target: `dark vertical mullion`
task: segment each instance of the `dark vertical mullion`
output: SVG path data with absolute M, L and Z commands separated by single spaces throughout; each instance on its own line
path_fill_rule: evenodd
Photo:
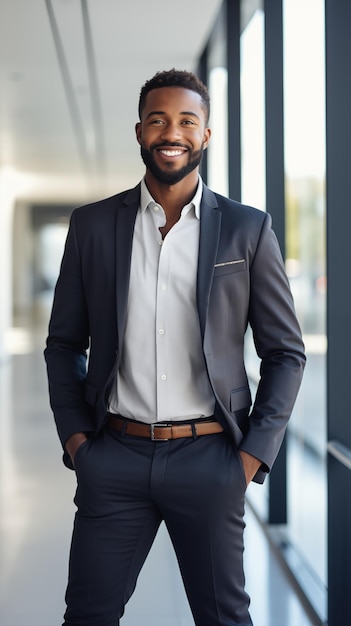
M 327 407 L 328 439 L 336 440 L 351 449 L 351 421 L 349 417 L 348 387 L 350 383 L 351 320 L 351 297 L 347 279 L 350 262 L 349 255 L 351 224 L 351 212 L 348 206 L 350 191 L 350 156 L 351 134 L 350 118 L 351 104 L 351 86 L 349 76 L 349 61 L 351 54 L 350 26 L 351 22 L 351 3 L 346 0 L 325 0 L 326 48 L 326 137 L 327 173 L 326 177 L 327 219 L 327 273 L 328 279 L 327 302 L 327 327 L 328 341 L 327 364 Z M 351 623 L 351 537 L 350 533 L 351 515 L 351 471 L 330 455 L 328 462 L 328 626 L 339 626 Z
M 265 65 L 266 145 L 266 204 L 267 210 L 272 216 L 274 229 L 278 239 L 283 256 L 285 256 L 285 196 L 284 139 L 283 98 L 283 21 L 282 0 L 265 0 L 264 4 L 265 12 Z
M 284 130 L 283 107 L 283 17 L 282 0 L 265 0 L 264 4 L 265 16 L 265 80 L 266 152 L 266 208 L 272 217 L 274 230 L 277 236 L 283 256 L 285 256 L 285 205 Z M 269 489 L 269 503 L 268 522 L 278 524 L 287 523 L 287 460 L 286 439 L 285 439 L 270 476 Z
M 241 116 L 240 112 L 241 108 L 240 103 L 240 0 L 226 0 L 226 16 L 227 60 L 228 82 L 228 167 L 229 197 L 236 200 L 240 201 L 241 197 Z
M 199 60 L 197 73 L 201 81 L 206 85 L 208 81 L 208 43 L 205 49 Z M 208 180 L 208 163 L 207 150 L 205 150 L 203 154 L 200 171 L 204 182 L 207 184 Z

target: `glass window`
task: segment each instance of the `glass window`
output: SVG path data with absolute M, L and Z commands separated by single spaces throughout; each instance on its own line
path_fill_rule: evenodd
M 240 82 L 241 112 L 241 174 L 242 202 L 262 210 L 266 209 L 266 187 L 265 183 L 266 175 L 265 148 L 265 93 L 264 46 L 264 14 L 261 0 L 242 0 L 240 9 L 241 17 L 240 60 L 241 69 Z M 256 354 L 251 331 L 249 327 L 245 340 L 245 359 L 251 390 L 254 398 L 256 391 L 259 374 L 259 360 Z M 267 520 L 268 512 L 268 477 L 263 486 L 251 483 L 248 495 L 249 499 L 263 520 Z
M 222 10 L 219 15 L 211 37 L 209 45 L 208 64 L 208 78 L 207 83 L 211 100 L 211 117 L 210 124 L 212 131 L 211 139 L 208 150 L 208 181 L 209 187 L 218 193 L 227 196 L 229 184 L 228 181 L 228 92 L 227 81 L 228 83 L 227 60 L 226 29 L 224 17 L 224 10 Z
M 242 197 L 242 202 L 260 209 L 265 210 L 266 203 L 265 174 L 265 91 L 264 82 L 265 78 L 264 63 L 264 14 L 260 1 L 254 2 L 242 2 L 241 11 L 242 30 L 240 44 L 241 72 L 241 171 Z
M 303 384 L 289 428 L 288 445 L 288 531 L 291 542 L 298 550 L 300 555 L 322 585 L 326 585 L 326 416 L 325 398 L 326 394 L 325 255 L 325 102 L 324 65 L 324 0 L 284 0 L 283 6 L 284 32 L 284 84 L 286 223 L 286 264 L 305 341 L 307 354 L 307 364 Z
M 309 591 L 309 596 L 322 618 L 325 614 L 326 560 L 326 409 L 325 405 L 326 385 L 326 340 L 325 307 L 326 303 L 325 256 L 325 162 L 324 7 L 323 0 L 283 0 L 284 63 L 284 122 L 286 213 L 286 265 L 306 345 L 308 359 L 304 379 L 288 431 L 287 471 L 288 477 L 288 523 L 286 529 L 287 543 L 291 548 L 284 553 L 296 575 L 301 568 L 300 584 Z M 258 0 L 241 0 L 241 129 L 242 155 L 242 202 L 266 210 L 265 169 L 264 16 L 263 3 Z M 264 487 L 251 485 L 248 496 L 263 519 L 267 519 L 267 480 Z M 254 378 L 257 366 L 250 341 L 247 341 L 247 361 Z

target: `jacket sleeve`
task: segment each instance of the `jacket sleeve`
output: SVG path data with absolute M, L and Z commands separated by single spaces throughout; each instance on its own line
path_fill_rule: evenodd
M 47 366 L 50 402 L 54 415 L 59 436 L 63 447 L 68 438 L 76 432 L 88 432 L 93 430 L 90 409 L 84 399 L 84 383 L 86 375 L 87 351 L 89 344 L 89 323 L 84 291 L 81 269 L 81 262 L 77 234 L 77 212 L 73 211 L 71 219 L 59 276 L 55 290 L 53 306 L 49 326 L 49 332 L 44 353 Z M 64 460 L 68 464 L 66 454 Z
M 250 268 L 250 289 L 249 320 L 257 353 L 261 361 L 259 383 L 253 408 L 249 420 L 249 429 L 239 448 L 252 454 L 263 462 L 263 470 L 269 471 L 279 451 L 290 415 L 292 411 L 301 382 L 305 361 L 304 347 L 298 322 L 295 313 L 293 300 L 276 236 L 271 228 L 271 217 L 266 213 L 257 247 Z M 261 471 L 262 477 L 257 476 L 257 482 L 262 482 L 265 473 Z

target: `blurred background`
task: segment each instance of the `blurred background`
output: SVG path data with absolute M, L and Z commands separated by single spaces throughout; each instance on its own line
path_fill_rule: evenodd
M 351 8 L 342 0 L 165 0 L 0 0 L 0 516 L 0 622 L 5 626 L 60 624 L 73 508 L 74 476 L 61 466 L 61 453 L 48 403 L 43 352 L 51 304 L 71 212 L 75 206 L 117 193 L 138 183 L 144 172 L 134 131 L 140 87 L 157 71 L 174 67 L 197 72 L 210 90 L 212 139 L 202 166 L 202 178 L 216 191 L 271 213 L 289 276 L 308 356 L 305 378 L 276 468 L 264 486 L 251 485 L 248 491 L 247 576 L 256 626 L 295 626 L 351 623 L 351 606 L 347 591 L 351 584 L 350 498 L 351 432 L 346 392 L 348 384 L 351 304 L 347 286 L 350 215 L 346 202 L 350 173 L 350 90 L 349 81 Z M 192 624 L 168 539 L 162 530 L 143 581 L 144 592 L 137 596 L 122 623 L 137 626 L 139 616 L 144 626 Z M 249 332 L 246 356 L 253 392 L 257 383 L 258 366 Z M 149 594 L 164 585 L 164 610 L 160 622 Z

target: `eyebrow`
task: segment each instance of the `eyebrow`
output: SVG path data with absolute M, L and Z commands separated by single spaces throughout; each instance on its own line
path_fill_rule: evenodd
M 200 119 L 199 115 L 196 113 L 192 111 L 183 111 L 179 113 L 182 116 L 192 116 L 198 118 L 196 119 Z M 160 111 L 154 110 L 156 111 L 152 111 L 147 114 L 146 119 L 154 115 L 166 115 L 168 114 L 164 111 Z

